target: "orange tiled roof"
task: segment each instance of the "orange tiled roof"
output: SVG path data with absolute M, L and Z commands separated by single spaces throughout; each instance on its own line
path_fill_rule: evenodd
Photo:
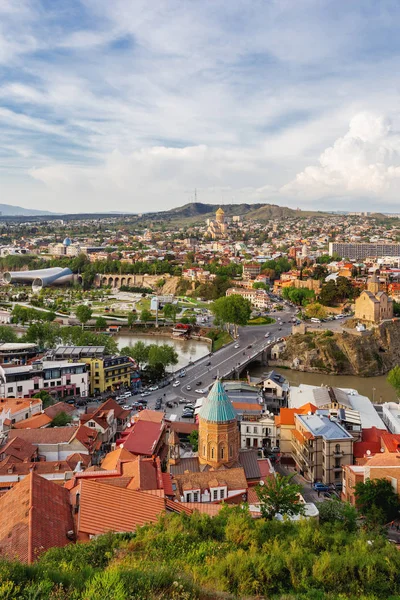
M 238 411 L 247 411 L 262 412 L 262 408 L 261 405 L 256 403 L 252 404 L 244 402 L 232 402 L 233 407 Z
M 10 410 L 10 413 L 13 414 L 20 411 L 24 409 L 28 409 L 32 406 L 41 405 L 42 403 L 41 399 L 37 398 L 32 398 L 28 399 L 22 398 L 0 398 L 0 412 L 4 410 L 6 411 Z
M 78 516 L 78 534 L 99 535 L 110 531 L 121 532 L 128 532 L 133 531 L 139 526 L 156 521 L 159 515 L 165 511 L 165 504 L 164 500 L 142 492 L 116 487 L 102 483 L 81 479 L 80 484 L 80 504 Z
M 11 456 L 18 459 L 22 460 L 26 459 L 30 459 L 37 454 L 37 449 L 34 445 L 27 441 L 19 437 L 15 437 L 9 440 L 6 445 L 1 448 L 0 452 L 6 456 Z
M 17 559 L 26 563 L 31 563 L 36 560 L 38 556 L 53 546 L 62 547 L 71 542 L 66 534 L 74 529 L 68 491 L 62 487 L 31 472 L 24 480 L 0 497 L 0 556 L 10 559 Z
M 202 503 L 189 502 L 184 505 L 192 511 L 197 511 L 204 514 L 208 514 L 210 516 L 216 516 L 223 507 L 223 503 L 216 504 L 212 503 Z
M 156 423 L 160 423 L 163 421 L 164 415 L 162 412 L 148 409 L 144 409 L 144 410 L 139 412 L 135 417 L 135 421 L 147 421 Z
M 52 418 L 47 415 L 43 413 L 44 414 L 39 414 L 19 422 L 15 423 L 13 426 L 14 429 L 36 429 L 48 426 L 52 422 Z
M 119 447 L 115 450 L 107 454 L 103 460 L 101 465 L 104 470 L 110 470 L 117 469 L 119 464 L 122 462 L 136 461 L 136 456 L 124 448 Z

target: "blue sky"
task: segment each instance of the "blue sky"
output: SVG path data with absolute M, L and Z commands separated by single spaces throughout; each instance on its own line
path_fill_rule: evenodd
M 262 0 L 243 1 L 197 0 L 0 0 L 0 202 L 61 212 L 165 210 L 192 200 L 195 187 L 199 201 L 216 203 L 239 202 L 267 202 L 307 208 L 398 211 L 397 188 L 400 181 L 400 35 L 400 3 L 387 0 Z

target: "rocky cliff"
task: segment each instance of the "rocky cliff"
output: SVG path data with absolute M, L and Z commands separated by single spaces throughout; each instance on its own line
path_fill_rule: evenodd
M 303 334 L 296 334 L 288 338 L 286 350 L 276 363 L 309 372 L 356 375 L 365 377 L 385 374 L 393 367 L 400 364 L 400 320 L 383 324 L 361 335 L 346 332 L 338 333 L 327 331 L 310 332 Z

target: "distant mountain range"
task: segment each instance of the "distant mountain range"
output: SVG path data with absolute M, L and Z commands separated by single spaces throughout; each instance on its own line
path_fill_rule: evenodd
M 0 204 L 0 210 L 1 216 L 29 216 L 50 215 L 54 215 L 54 213 L 48 211 L 44 211 L 31 209 L 27 209 L 22 207 L 5 204 Z
M 141 220 L 153 220 L 195 222 L 199 220 L 203 221 L 214 216 L 217 209 L 221 206 L 227 217 L 238 216 L 243 216 L 247 219 L 259 221 L 264 221 L 277 218 L 282 219 L 293 217 L 317 215 L 322 216 L 327 213 L 312 211 L 302 211 L 270 204 L 229 204 L 217 205 L 194 202 L 166 211 L 147 213 L 142 214 Z

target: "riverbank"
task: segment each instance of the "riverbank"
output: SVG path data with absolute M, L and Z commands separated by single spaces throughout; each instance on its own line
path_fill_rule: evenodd
M 296 387 L 302 384 L 318 386 L 324 385 L 334 387 L 355 389 L 361 394 L 368 397 L 371 401 L 378 404 L 391 401 L 399 402 L 395 391 L 387 381 L 387 377 L 384 375 L 368 378 L 349 375 L 337 375 L 312 373 L 268 365 L 270 367 L 262 367 L 258 366 L 250 369 L 251 376 L 260 377 L 265 373 L 272 369 L 283 376 L 289 381 L 290 385 Z

